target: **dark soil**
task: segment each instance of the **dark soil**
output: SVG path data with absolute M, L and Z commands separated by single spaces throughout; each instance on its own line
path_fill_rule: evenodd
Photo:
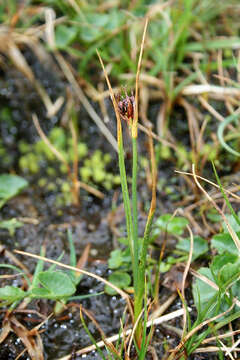
M 16 230 L 15 236 L 10 236 L 6 230 L 0 230 L 0 243 L 8 250 L 18 249 L 39 255 L 42 244 L 46 246 L 46 256 L 51 259 L 57 259 L 64 250 L 63 263 L 69 264 L 69 253 L 66 230 L 71 227 L 78 258 L 87 244 L 91 244 L 91 248 L 86 269 L 105 278 L 109 275 L 107 261 L 110 252 L 115 246 L 114 237 L 110 230 L 108 218 L 110 212 L 113 195 L 113 191 L 106 193 L 104 200 L 97 199 L 82 191 L 81 208 L 67 207 L 59 209 L 55 207 L 55 193 L 45 193 L 36 186 L 33 180 L 31 186 L 19 196 L 8 202 L 1 211 L 0 219 L 8 219 L 12 217 L 18 217 L 35 219 L 38 223 L 25 223 L 23 227 Z M 70 305 L 60 316 L 50 318 L 42 327 L 43 331 L 41 335 L 44 347 L 44 360 L 55 360 L 67 354 L 72 354 L 71 359 L 101 359 L 95 351 L 81 357 L 75 356 L 75 351 L 91 344 L 91 340 L 87 336 L 79 317 L 79 304 L 92 313 L 106 335 L 110 336 L 118 333 L 125 305 L 124 301 L 120 297 L 103 294 Z M 10 170 L 18 173 L 17 162 L 18 156 L 16 143 L 21 139 L 32 142 L 36 139 L 36 131 L 32 124 L 31 115 L 33 111 L 38 113 L 44 131 L 49 131 L 59 120 L 61 113 L 50 121 L 46 116 L 37 94 L 28 81 L 17 71 L 10 68 L 5 72 L 1 74 L 0 93 L 0 101 L 1 107 L 8 107 L 12 114 L 12 124 L 0 121 L 0 129 L 3 142 L 11 156 L 11 162 L 7 167 L 2 166 L 1 171 L 5 172 Z M 65 84 L 63 80 L 38 63 L 32 54 L 26 54 L 36 75 L 47 90 L 52 99 L 65 93 Z M 82 109 L 79 118 L 79 126 L 83 137 L 89 141 L 89 145 L 92 149 L 99 148 L 105 151 L 113 152 L 110 146 Z M 173 349 L 179 342 L 179 338 L 172 332 L 159 325 L 155 330 L 152 344 L 160 360 L 163 356 L 166 346 Z M 7 360 L 15 359 L 24 349 L 23 345 L 17 336 L 12 332 L 0 346 L 0 360 Z M 104 285 L 96 280 L 88 277 L 83 277 L 78 288 L 76 295 L 98 293 L 104 291 Z M 146 219 L 145 204 L 149 204 L 150 192 L 146 185 L 145 175 L 143 171 L 139 178 L 139 188 L 141 208 L 141 232 Z M 173 177 L 173 167 L 167 163 L 162 163 L 159 169 L 159 178 L 164 179 L 178 194 L 180 187 L 185 185 Z M 35 310 L 45 315 L 51 314 L 53 307 L 53 302 L 40 300 L 31 302 L 26 309 Z M 174 211 L 174 205 L 165 192 L 161 190 L 158 195 L 158 213 Z M 42 321 L 37 315 L 29 313 L 16 314 L 17 319 L 29 329 L 34 327 Z M 17 256 L 32 274 L 36 265 L 36 260 L 29 257 Z M 99 333 L 92 322 L 88 320 L 88 327 L 96 339 L 100 339 Z M 171 294 L 170 290 L 161 289 L 160 303 L 163 303 Z M 197 355 L 190 358 L 195 360 L 206 359 L 216 359 L 218 357 L 206 355 L 201 356 Z M 0 263 L 12 263 L 3 251 L 0 255 Z M 169 312 L 178 309 L 182 306 L 179 299 L 169 308 Z M 121 214 L 118 224 L 124 235 L 124 219 Z M 168 323 L 173 326 L 182 327 L 179 319 Z M 118 168 L 114 152 L 112 167 L 118 172 Z M 142 151 L 146 153 L 145 139 L 141 138 Z M 190 290 L 187 294 L 188 304 L 192 303 Z M 25 352 L 19 359 L 25 360 L 30 358 Z M 152 113 L 156 113 L 157 104 L 153 104 Z M 118 195 L 117 205 L 121 204 L 121 195 Z M 0 315 L 2 321 L 5 315 L 4 308 Z M 19 280 L 14 280 L 15 287 L 19 285 Z M 180 133 L 187 132 L 186 126 Z M 146 359 L 153 359 L 150 353 Z M 2 285 L 10 283 L 4 280 Z

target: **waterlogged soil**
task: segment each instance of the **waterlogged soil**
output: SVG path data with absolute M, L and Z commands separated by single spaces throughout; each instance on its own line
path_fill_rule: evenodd
M 30 186 L 22 194 L 8 202 L 1 211 L 0 220 L 15 217 L 23 220 L 24 225 L 11 236 L 6 230 L 0 229 L 0 263 L 14 264 L 5 249 L 11 252 L 16 249 L 40 255 L 40 249 L 43 244 L 46 249 L 46 257 L 55 260 L 64 252 L 61 262 L 69 265 L 69 245 L 67 239 L 67 230 L 71 228 L 77 256 L 80 257 L 87 245 L 91 245 L 85 269 L 106 279 L 110 273 L 107 262 L 111 250 L 119 246 L 111 228 L 113 213 L 111 209 L 113 205 L 118 208 L 114 216 L 114 224 L 123 236 L 125 235 L 121 193 L 119 189 L 106 192 L 103 200 L 96 199 L 82 190 L 80 207 L 68 206 L 59 208 L 55 206 L 57 193 L 46 192 L 35 185 L 40 173 L 34 178 L 30 179 Z M 90 277 L 84 276 L 78 286 L 76 295 L 102 294 L 72 303 L 58 316 L 53 316 L 41 326 L 41 336 L 43 343 L 44 360 L 56 360 L 70 353 L 70 360 L 87 359 L 103 359 L 94 351 L 80 356 L 76 356 L 76 351 L 92 344 L 79 318 L 79 304 L 91 313 L 107 337 L 118 333 L 122 316 L 126 305 L 123 299 L 118 296 L 109 296 L 104 293 L 104 284 Z M 0 94 L 0 105 L 11 110 L 12 118 L 10 125 L 3 121 L 0 122 L 0 127 L 2 141 L 10 156 L 10 162 L 1 164 L 0 172 L 18 171 L 18 154 L 16 144 L 20 139 L 31 142 L 36 141 L 36 132 L 31 120 L 33 110 L 38 114 L 44 131 L 48 132 L 61 118 L 63 109 L 51 120 L 47 119 L 43 106 L 31 84 L 17 71 L 11 67 L 5 72 L 1 73 Z M 25 52 L 25 55 L 37 78 L 41 79 L 43 85 L 52 99 L 65 94 L 65 82 L 59 75 L 42 66 L 32 53 Z M 79 115 L 79 126 L 84 139 L 92 150 L 99 148 L 112 154 L 112 168 L 117 172 L 118 167 L 115 153 L 82 108 Z M 27 307 L 27 312 L 14 314 L 19 322 L 31 329 L 42 321 L 38 314 L 46 316 L 53 311 L 54 302 L 41 300 L 31 302 Z M 153 349 L 146 359 L 154 359 L 154 351 L 158 359 L 162 359 L 166 348 L 173 348 L 178 345 L 179 339 L 175 333 L 163 326 L 156 327 L 151 345 Z M 0 346 L 0 360 L 18 359 L 22 360 L 31 359 L 25 351 L 19 358 L 18 356 L 24 349 L 22 342 L 14 333 L 10 333 L 6 339 Z M 143 170 L 139 177 L 140 211 L 140 233 L 142 233 L 146 219 L 146 208 L 149 204 L 150 192 L 146 182 L 145 174 Z M 173 166 L 168 163 L 162 163 L 159 173 L 159 179 L 171 186 L 176 197 L 184 186 L 181 179 L 175 180 Z M 173 201 L 164 190 L 158 190 L 157 213 L 173 212 L 175 208 Z M 30 257 L 14 255 L 25 265 L 29 272 L 33 274 L 37 261 Z M 97 340 L 102 339 L 92 321 L 86 320 L 89 330 Z M 168 289 L 162 288 L 160 303 L 168 299 L 172 292 Z M 1 286 L 8 284 L 21 285 L 20 279 L 15 277 L 14 281 L 7 279 L 1 280 Z M 173 311 L 182 307 L 181 302 L 177 299 L 167 311 Z M 217 357 L 207 355 L 195 355 L 190 359 L 217 359 Z M 169 325 L 182 328 L 181 318 L 168 322 Z M 141 153 L 147 153 L 146 139 L 141 138 Z M 150 112 L 154 118 L 159 108 L 158 104 L 153 104 Z M 187 303 L 192 306 L 191 291 L 186 291 Z M 5 314 L 4 308 L 0 313 L 0 318 L 2 322 Z M 170 251 L 174 244 L 169 243 L 166 252 Z M 1 274 L 12 273 L 9 271 L 1 270 Z M 115 126 L 112 122 L 109 126 L 113 131 Z
M 0 263 L 12 263 L 4 249 L 11 251 L 15 249 L 21 250 L 35 254 L 39 254 L 41 245 L 46 246 L 46 258 L 57 259 L 64 252 L 64 256 L 60 262 L 69 264 L 69 249 L 66 231 L 69 227 L 72 231 L 76 252 L 80 256 L 87 244 L 91 244 L 91 249 L 89 255 L 86 269 L 106 279 L 110 273 L 106 262 L 113 247 L 113 237 L 110 231 L 108 218 L 109 214 L 110 198 L 99 202 L 88 196 L 84 201 L 89 204 L 86 211 L 71 207 L 65 208 L 62 215 L 56 215 L 50 198 L 43 201 L 37 197 L 35 192 L 28 189 L 21 195 L 10 201 L 4 207 L 1 215 L 3 219 L 9 217 L 25 218 L 32 222 L 37 221 L 38 223 L 26 223 L 11 236 L 6 230 L 0 229 L 0 242 L 3 246 L 0 256 Z M 111 296 L 104 294 L 104 284 L 90 277 L 84 276 L 78 286 L 76 295 L 102 294 L 80 301 L 76 301 L 58 316 L 50 318 L 41 328 L 42 332 L 41 336 L 44 344 L 44 359 L 58 359 L 67 354 L 74 354 L 75 351 L 92 344 L 81 323 L 79 315 L 79 303 L 91 313 L 99 324 L 106 335 L 110 336 L 118 333 L 122 315 L 126 305 L 124 300 L 118 296 Z M 16 314 L 17 319 L 29 329 L 34 327 L 42 321 L 37 315 L 30 312 L 32 310 L 38 311 L 45 316 L 49 315 L 52 311 L 54 303 L 50 301 L 39 300 L 31 302 L 27 307 L 27 311 L 22 314 Z M 0 359 L 15 359 L 24 348 L 18 337 L 11 333 L 0 347 Z M 30 273 L 34 272 L 36 260 L 29 257 L 17 255 L 18 259 L 26 266 Z M 163 342 L 166 331 L 162 332 L 159 327 L 154 338 L 154 343 L 159 342 L 159 351 L 162 352 Z M 99 355 L 94 351 L 81 357 L 71 357 L 75 359 L 100 359 Z M 96 339 L 100 339 L 99 334 L 92 322 L 88 320 L 88 328 Z M 13 280 L 15 286 L 21 285 L 21 281 L 17 278 Z M 3 280 L 1 285 L 14 284 L 8 280 Z M 161 300 L 167 299 L 169 292 L 165 291 Z M 171 310 L 181 307 L 180 303 L 176 303 Z M 24 354 L 19 359 L 28 359 L 28 355 Z M 174 341 L 169 336 L 169 345 Z M 1 312 L 1 321 L 4 317 L 4 312 Z M 4 271 L 6 275 L 12 271 Z M 145 219 L 140 223 L 144 224 Z

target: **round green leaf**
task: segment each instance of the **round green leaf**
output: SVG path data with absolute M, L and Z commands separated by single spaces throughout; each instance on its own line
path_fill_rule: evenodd
M 2 174 L 4 175 L 0 175 L 0 209 L 5 203 L 5 202 L 11 198 L 19 193 L 22 189 L 28 185 L 28 182 L 20 176 L 8 174 Z
M 108 280 L 117 287 L 121 289 L 127 288 L 130 284 L 131 282 L 131 278 L 129 274 L 125 272 L 118 271 L 114 271 L 109 277 Z M 112 295 L 116 294 L 116 291 L 112 288 L 110 286 L 106 285 L 105 287 L 105 291 L 107 294 Z
M 26 296 L 26 293 L 22 290 L 19 288 L 11 286 L 6 286 L 2 288 L 0 288 L 0 300 L 4 300 L 10 303 L 20 300 Z
M 40 272 L 38 275 L 38 279 L 41 285 L 47 290 L 48 290 L 49 295 L 46 293 L 43 294 L 47 295 L 48 298 L 53 299 L 61 299 L 61 298 L 70 296 L 74 294 L 76 290 L 76 288 L 68 275 L 60 271 L 43 271 L 45 272 Z

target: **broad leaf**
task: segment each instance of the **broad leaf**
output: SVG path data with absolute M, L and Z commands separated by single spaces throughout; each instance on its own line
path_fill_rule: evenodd
M 192 261 L 196 260 L 199 257 L 207 252 L 208 252 L 208 245 L 207 240 L 204 239 L 198 236 L 195 236 L 194 239 L 193 250 Z M 176 246 L 177 249 L 182 250 L 188 253 L 189 253 L 190 249 L 190 240 L 189 238 L 185 238 L 179 240 Z
M 65 25 L 58 25 L 56 29 L 55 40 L 57 48 L 65 50 L 64 49 L 74 41 L 76 37 L 78 32 L 78 28 L 74 26 L 68 27 Z
M 18 301 L 22 299 L 26 296 L 26 292 L 25 292 L 19 288 L 12 286 L 6 286 L 2 288 L 0 288 L 0 300 L 4 300 L 5 301 L 9 304 L 14 303 L 12 302 Z
M 188 220 L 183 217 L 174 217 L 173 219 L 171 214 L 164 214 L 157 219 L 154 225 L 153 235 L 155 235 L 159 234 L 159 229 L 163 231 L 167 231 L 169 233 L 176 235 L 182 235 L 187 224 L 188 224 Z
M 131 281 L 131 278 L 129 274 L 125 272 L 118 271 L 114 271 L 109 277 L 108 280 L 117 287 L 121 289 L 122 288 L 126 288 L 130 285 Z M 110 295 L 112 295 L 116 294 L 116 291 L 112 288 L 110 286 L 106 285 L 105 288 L 105 292 Z
M 55 300 L 70 296 L 74 294 L 76 290 L 76 288 L 68 275 L 60 271 L 43 271 L 45 272 L 40 272 L 38 275 L 38 279 L 39 283 L 43 286 L 44 290 L 40 290 L 41 292 L 41 296 L 44 297 L 51 299 L 55 299 Z M 33 293 L 36 294 L 40 294 L 39 290 L 34 289 Z
M 0 208 L 11 198 L 18 194 L 20 191 L 28 185 L 28 182 L 20 176 L 8 174 L 2 174 L 4 175 L 0 175 Z
M 239 252 L 230 234 L 226 233 L 222 233 L 220 234 L 214 235 L 211 241 L 211 247 L 217 249 L 217 250 L 220 254 L 226 251 L 237 256 Z M 240 233 L 237 233 L 238 237 Z

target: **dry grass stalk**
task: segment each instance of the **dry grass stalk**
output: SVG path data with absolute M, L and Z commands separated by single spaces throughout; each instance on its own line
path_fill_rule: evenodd
M 171 355 L 169 356 L 168 360 L 172 360 L 176 358 L 175 357 L 184 346 L 184 345 L 187 341 L 189 339 L 197 332 L 205 326 L 212 322 L 213 322 L 218 319 L 225 315 L 232 310 L 235 305 L 235 303 L 234 301 L 230 308 L 223 312 L 211 318 L 204 321 L 193 329 L 184 337 L 180 343 L 175 349 L 171 351 Z
M 240 333 L 240 329 L 233 331 L 223 334 L 220 334 L 220 335 L 205 339 L 202 342 L 202 344 L 208 344 L 210 342 L 217 341 L 219 339 L 224 339 L 230 337 L 231 337 Z
M 51 143 L 47 137 L 44 133 L 41 128 L 36 114 L 32 114 L 34 124 L 38 133 L 40 137 L 53 153 L 57 158 L 58 160 L 64 164 L 67 169 L 68 175 L 71 180 L 73 185 L 72 189 L 73 197 L 74 204 L 77 205 L 79 204 L 79 188 L 81 187 L 90 193 L 102 199 L 104 198 L 104 194 L 98 190 L 89 185 L 82 182 L 78 180 L 78 159 L 75 157 L 73 172 L 71 168 L 68 163 L 63 156 Z M 77 153 L 77 144 L 76 146 L 77 137 L 76 132 L 72 124 L 70 127 L 73 136 L 75 152 L 76 153 Z
M 85 270 L 81 269 L 68 265 L 63 264 L 57 261 L 38 255 L 18 250 L 14 250 L 14 252 L 22 255 L 31 257 L 36 259 L 45 261 L 45 262 L 54 264 L 61 267 L 78 272 L 81 274 L 83 274 L 94 278 L 101 282 L 102 282 L 114 289 L 116 292 L 124 298 L 131 308 L 129 296 L 123 291 L 118 288 L 114 285 L 105 279 L 95 274 L 89 272 Z
M 55 115 L 58 111 L 62 105 L 64 101 L 63 97 L 58 98 L 55 103 L 52 102 L 49 96 L 46 91 L 40 83 L 35 77 L 35 76 L 27 62 L 19 49 L 12 36 L 10 34 L 10 38 L 7 39 L 7 45 L 4 52 L 6 52 L 8 56 L 11 60 L 17 69 L 24 74 L 27 78 L 33 85 L 38 93 L 45 106 L 47 111 L 47 115 L 49 118 Z M 1 36 L 0 39 L 1 42 Z
M 240 254 L 240 241 L 238 237 L 228 220 L 223 212 L 212 198 L 203 188 L 200 184 L 198 180 L 195 171 L 195 167 L 193 163 L 192 167 L 192 171 L 194 179 L 197 185 L 201 191 L 205 194 L 208 199 L 213 205 L 222 217 L 222 218 L 225 223 L 229 233 L 231 236 Z
M 210 347 L 205 347 L 196 349 L 194 352 L 195 354 L 198 353 L 209 353 L 214 352 L 218 353 L 220 351 L 218 350 L 225 351 L 227 350 L 225 349 L 231 349 L 227 347 L 225 347 L 225 348 L 217 346 L 208 346 Z M 236 348 L 236 349 L 233 350 L 239 352 L 240 352 L 240 348 Z
M 209 180 L 201 176 L 195 174 L 196 178 L 199 179 L 203 180 L 208 183 L 215 187 L 215 188 L 220 189 L 220 186 Z M 228 193 L 230 195 L 237 200 L 240 200 L 240 196 L 239 196 L 232 191 L 229 190 L 225 188 L 223 188 L 224 192 Z M 188 175 L 193 177 L 194 176 L 193 173 L 186 172 L 175 170 L 175 172 L 180 174 L 183 175 Z M 236 187 L 236 191 L 238 190 Z M 222 195 L 220 194 L 219 194 L 220 196 Z
M 180 309 L 170 313 L 162 316 L 153 320 L 148 321 L 147 323 L 147 327 L 150 327 L 155 325 L 159 325 L 163 323 L 179 317 L 183 315 L 183 311 L 184 310 Z M 76 351 L 76 355 L 82 355 L 90 352 L 96 349 L 95 345 L 91 345 L 83 349 Z M 111 343 L 119 340 L 119 335 L 121 339 L 123 337 L 123 333 L 119 334 L 121 335 L 117 334 L 112 336 L 106 339 L 107 343 Z M 67 355 L 58 359 L 59 360 L 69 360 L 71 359 L 71 355 Z M 124 336 L 127 336 L 132 333 L 132 329 L 129 329 L 124 332 Z M 103 347 L 105 345 L 104 341 L 101 341 L 97 343 L 98 348 L 99 347 Z M 187 311 L 191 311 L 190 307 Z
M 182 93 L 181 91 L 182 95 L 199 95 L 207 93 L 209 93 L 217 95 L 221 95 L 223 98 L 223 100 L 226 95 L 240 97 L 240 89 L 239 89 L 232 87 L 224 87 L 206 84 L 202 84 L 200 85 L 189 85 L 183 88 Z
M 95 122 L 99 129 L 116 151 L 117 151 L 117 144 L 115 139 L 100 117 L 99 117 L 83 92 L 74 75 L 72 70 L 70 66 L 56 48 L 55 44 L 54 33 L 54 14 L 50 14 L 46 18 L 46 26 L 49 30 L 48 29 L 48 34 L 47 41 L 54 53 L 56 59 L 64 75 L 72 86 L 77 97 L 83 105 L 91 118 Z
M 211 287 L 217 291 L 219 290 L 219 287 L 212 281 L 205 276 L 199 273 L 198 272 L 191 268 L 190 271 L 192 275 L 204 282 Z M 240 302 L 235 296 L 233 299 L 235 303 L 239 308 L 240 306 Z M 226 293 L 229 297 L 229 294 L 226 290 Z
M 177 293 L 175 292 L 162 304 L 158 306 L 156 310 L 149 316 L 149 319 L 150 321 L 155 319 L 156 318 L 160 317 L 169 307 L 174 301 L 176 298 L 177 297 Z

